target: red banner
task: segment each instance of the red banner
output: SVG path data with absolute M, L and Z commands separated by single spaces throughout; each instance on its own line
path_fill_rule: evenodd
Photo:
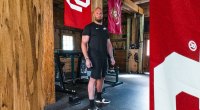
M 199 14 L 200 6 L 200 0 L 150 0 L 150 37 L 150 64 L 151 62 L 150 71 L 150 110 L 199 110 L 199 106 L 200 90 L 200 54 L 200 12 Z M 178 95 L 183 92 L 188 94 L 186 95 Z M 194 100 L 186 100 L 190 98 L 190 97 Z M 193 106 L 190 105 L 193 104 Z
M 64 25 L 67 26 L 73 27 L 76 28 L 82 29 L 88 24 L 91 22 L 91 0 L 83 0 L 85 1 L 77 0 L 64 0 Z
M 122 5 L 121 0 L 108 0 L 108 30 L 110 33 L 117 34 L 122 34 L 121 23 L 121 11 Z

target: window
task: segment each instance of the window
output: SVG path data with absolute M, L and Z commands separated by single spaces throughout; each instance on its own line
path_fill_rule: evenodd
M 62 42 L 62 49 L 65 50 L 73 50 L 74 46 L 73 48 L 73 36 L 63 35 Z
M 150 42 L 151 41 L 147 40 L 147 56 L 151 55 L 150 54 Z

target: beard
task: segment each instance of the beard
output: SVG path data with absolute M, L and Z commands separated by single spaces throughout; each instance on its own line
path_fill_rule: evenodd
M 96 19 L 95 17 L 95 21 L 99 22 L 97 23 L 102 23 L 102 19 Z

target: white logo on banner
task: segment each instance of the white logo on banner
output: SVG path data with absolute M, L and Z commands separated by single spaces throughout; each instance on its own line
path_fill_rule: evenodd
M 76 4 L 72 4 L 70 1 L 70 0 L 66 0 L 66 1 L 70 5 L 71 8 L 77 11 L 82 12 L 82 7 L 86 8 L 87 7 L 90 5 L 90 0 L 86 0 L 86 2 L 84 2 L 80 0 L 75 0 L 75 2 Z M 77 4 L 77 5 L 76 5 Z M 79 5 L 79 6 L 78 6 Z
M 191 51 L 196 51 L 197 47 L 196 43 L 195 42 L 191 40 L 190 42 L 189 40 L 188 46 Z
M 183 56 L 175 52 L 174 52 L 165 58 L 165 59 L 161 64 L 154 68 L 154 84 L 155 106 L 155 110 L 176 110 L 176 97 L 179 93 L 184 92 L 188 93 L 189 94 L 198 98 L 200 98 L 200 85 L 199 87 L 200 81 L 200 73 L 199 75 L 200 67 L 200 63 L 189 58 Z

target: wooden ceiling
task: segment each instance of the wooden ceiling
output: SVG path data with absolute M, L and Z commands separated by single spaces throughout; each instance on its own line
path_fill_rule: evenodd
M 150 0 L 130 0 L 132 1 L 136 4 L 140 4 L 149 3 Z

